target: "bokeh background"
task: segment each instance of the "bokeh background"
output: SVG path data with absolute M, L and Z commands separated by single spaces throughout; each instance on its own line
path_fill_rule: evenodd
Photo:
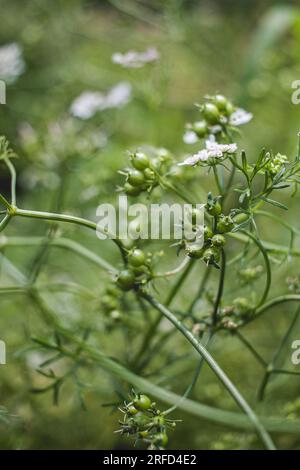
M 292 157 L 296 153 L 300 106 L 291 103 L 292 82 L 300 78 L 300 9 L 297 2 L 198 0 L 93 0 L 0 0 L 0 47 L 12 43 L 20 45 L 25 66 L 24 71 L 7 86 L 7 105 L 0 105 L 1 135 L 6 135 L 19 157 L 15 162 L 18 173 L 18 198 L 20 206 L 40 210 L 53 208 L 58 203 L 63 210 L 93 218 L 99 202 L 117 201 L 115 190 L 120 181 L 119 169 L 127 164 L 126 150 L 145 144 L 168 148 L 181 159 L 190 150 L 182 138 L 185 123 L 197 118 L 196 104 L 206 94 L 220 92 L 254 114 L 254 120 L 245 129 L 241 142 L 251 159 L 255 159 L 263 146 Z M 85 391 L 86 410 L 82 410 L 72 383 L 65 384 L 58 406 L 53 405 L 51 394 L 34 394 L 29 391 L 45 382 L 35 371 L 40 361 L 39 353 L 29 350 L 31 336 L 37 332 L 50 333 L 31 304 L 23 296 L 9 295 L 0 298 L 0 338 L 6 341 L 8 349 L 8 364 L 0 367 L 0 404 L 9 412 L 0 419 L 0 447 L 4 449 L 26 448 L 41 449 L 115 448 L 130 445 L 115 434 L 119 415 L 102 404 L 117 401 L 118 384 L 96 367 L 81 374 L 88 385 Z M 176 416 L 183 419 L 170 441 L 171 448 L 256 448 L 260 446 L 254 435 L 236 432 L 178 412 Z M 99 345 L 110 355 L 123 359 L 129 346 L 118 340 L 120 332 L 101 329 L 101 310 L 97 301 L 92 307 L 67 295 L 49 294 L 49 301 L 61 312 L 66 322 L 84 321 L 98 332 Z M 263 372 L 252 358 L 232 339 L 220 338 L 213 346 L 216 357 L 252 403 L 255 403 L 255 390 Z M 89 287 L 101 296 L 103 280 L 97 269 L 71 256 L 53 251 L 47 258 L 39 278 L 45 284 L 51 280 L 70 280 Z M 85 91 L 106 92 L 122 81 L 131 84 L 131 97 L 126 105 L 97 112 L 91 119 L 83 120 L 72 117 L 69 109 L 73 100 Z M 259 412 L 296 417 L 300 406 L 294 403 L 299 390 L 299 377 L 277 377 L 271 384 L 264 402 L 256 406 Z M 261 353 L 270 358 L 291 317 L 290 307 L 282 315 L 274 314 L 249 329 L 249 335 Z M 192 397 L 209 404 L 235 410 L 230 398 L 219 385 L 208 369 Z M 138 69 L 126 69 L 112 62 L 114 52 L 142 51 L 155 46 L 161 59 Z M 118 263 L 118 255 L 107 241 L 100 246 L 94 235 L 73 227 L 62 227 L 62 233 L 98 251 L 113 263 Z M 162 385 L 182 393 L 182 378 L 191 375 L 195 359 L 188 357 L 163 374 Z M 39 248 L 7 248 L 1 252 L 23 272 L 30 272 Z M 15 220 L 6 233 L 12 235 L 46 235 L 46 224 Z M 270 241 L 288 243 L 288 233 L 269 222 L 261 226 L 261 234 Z M 274 291 L 285 290 L 283 278 L 298 273 L 296 263 L 276 267 Z M 299 225 L 299 198 L 290 199 L 286 196 L 290 210 L 287 218 Z M 280 448 L 298 448 L 300 438 L 282 435 L 276 438 Z M 1 167 L 0 180 L 1 192 L 8 192 L 9 180 L 6 171 Z M 196 288 L 193 283 L 182 291 L 179 302 L 184 303 Z M 209 190 L 211 182 L 200 174 L 194 185 Z M 170 347 L 180 354 L 186 350 L 183 342 L 177 338 Z M 13 283 L 1 263 L 1 284 Z M 240 289 L 238 281 L 233 274 L 228 289 Z M 167 249 L 166 266 L 176 259 L 174 253 Z M 300 336 L 299 324 L 294 336 Z M 282 360 L 288 362 L 288 350 Z

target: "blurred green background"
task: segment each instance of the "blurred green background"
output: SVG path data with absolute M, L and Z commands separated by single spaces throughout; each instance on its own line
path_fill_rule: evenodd
M 1 134 L 8 137 L 19 157 L 16 163 L 18 174 L 18 198 L 20 206 L 39 210 L 52 208 L 58 204 L 65 211 L 93 218 L 99 202 L 116 201 L 115 187 L 121 182 L 117 171 L 127 163 L 126 150 L 145 144 L 166 147 L 180 158 L 191 150 L 182 140 L 185 122 L 196 119 L 197 111 L 193 104 L 202 100 L 203 95 L 219 91 L 255 115 L 245 130 L 241 143 L 253 161 L 264 146 L 292 157 L 296 151 L 300 108 L 291 103 L 292 82 L 300 78 L 300 9 L 297 2 L 254 1 L 128 0 L 95 1 L 73 0 L 0 0 L 0 47 L 15 42 L 21 47 L 26 68 L 17 80 L 7 86 L 7 104 L 0 106 Z M 30 393 L 31 388 L 45 382 L 35 371 L 40 359 L 37 352 L 24 351 L 34 333 L 50 331 L 24 296 L 1 296 L 0 338 L 7 342 L 9 364 L 0 367 L 0 405 L 5 406 L 11 415 L 7 423 L 0 423 L 0 447 L 4 449 L 26 448 L 41 449 L 113 448 L 130 445 L 114 434 L 119 416 L 101 404 L 117 401 L 114 380 L 97 368 L 81 372 L 89 387 L 85 393 L 87 411 L 82 410 L 72 384 L 65 384 L 59 406 L 53 406 L 50 394 L 38 395 Z M 176 416 L 183 419 L 170 441 L 171 448 L 256 448 L 260 445 L 253 434 L 238 433 L 176 411 Z M 101 330 L 101 313 L 97 301 L 93 306 L 68 295 L 52 295 L 50 302 L 57 307 L 68 325 L 84 322 L 99 332 L 96 340 L 109 355 L 123 358 L 129 345 L 120 341 L 120 332 Z M 249 400 L 255 404 L 255 390 L 263 372 L 246 351 L 241 351 L 234 339 L 220 337 L 213 346 L 215 355 Z M 101 295 L 104 281 L 97 269 L 71 255 L 54 251 L 48 257 L 39 277 L 46 284 L 50 279 L 74 281 L 89 287 Z M 105 93 L 118 83 L 126 81 L 132 85 L 131 101 L 119 109 L 107 109 L 86 120 L 71 118 L 70 107 L 74 99 L 86 90 Z M 286 306 L 285 315 L 274 314 L 250 327 L 247 332 L 261 353 L 269 358 L 288 324 L 292 310 Z M 299 393 L 299 377 L 280 377 L 272 382 L 264 403 L 257 408 L 261 413 L 288 414 L 287 403 L 292 402 Z M 232 400 L 206 369 L 193 398 L 209 404 L 235 409 Z M 133 50 L 143 51 L 152 46 L 159 51 L 160 59 L 139 69 L 123 68 L 111 61 L 112 53 Z M 62 227 L 62 233 L 96 250 L 112 263 L 119 263 L 117 253 L 109 242 L 98 243 L 95 236 L 73 227 Z M 178 362 L 161 384 L 182 393 L 182 378 L 192 373 L 195 360 L 191 355 L 186 362 Z M 39 248 L 6 248 L 3 253 L 22 271 L 29 273 Z M 13 235 L 46 235 L 47 227 L 42 223 L 16 220 L 5 233 Z M 275 293 L 285 289 L 283 280 L 286 275 L 298 274 L 298 266 L 291 263 L 275 269 Z M 288 234 L 280 227 L 275 229 L 268 223 L 261 227 L 261 234 L 270 241 L 288 243 Z M 280 448 L 298 448 L 300 437 L 276 436 Z M 299 197 L 287 202 L 291 210 L 287 216 L 297 225 L 299 217 Z M 0 177 L 1 192 L 8 192 L 9 178 L 2 167 Z M 196 287 L 196 281 L 180 295 L 180 303 L 184 305 Z M 193 184 L 209 190 L 211 183 L 201 174 Z M 186 352 L 185 343 L 177 338 L 173 345 L 178 353 Z M 167 249 L 166 265 L 176 264 L 174 253 Z M 1 284 L 13 283 L 1 265 Z M 234 275 L 228 290 L 240 287 Z

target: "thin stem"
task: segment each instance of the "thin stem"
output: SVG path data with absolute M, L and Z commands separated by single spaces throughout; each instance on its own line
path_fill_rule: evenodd
M 149 295 L 147 294 L 143 294 L 144 298 L 163 315 L 182 333 L 195 349 L 204 359 L 240 407 L 245 413 L 254 426 L 257 432 L 267 449 L 274 450 L 275 448 L 271 438 L 264 427 L 259 420 L 254 412 L 231 381 L 202 344 L 176 317 L 172 312 Z
M 11 209 L 11 205 L 1 193 L 0 195 L 0 202 L 9 210 Z
M 59 324 L 57 319 L 48 308 L 45 314 L 46 319 L 54 324 L 57 330 L 67 338 L 77 344 L 81 352 L 90 360 L 94 361 L 105 370 L 114 375 L 130 383 L 139 389 L 144 391 L 165 402 L 171 404 L 176 404 L 180 400 L 179 396 L 152 383 L 136 375 L 127 369 L 121 364 L 106 356 L 100 351 L 92 346 L 87 345 L 82 339 L 75 336 Z M 187 399 L 177 407 L 192 414 L 220 424 L 224 424 L 234 428 L 250 430 L 253 429 L 253 424 L 242 414 L 214 408 Z M 270 431 L 277 432 L 285 432 L 295 434 L 299 434 L 300 430 L 300 423 L 280 418 L 272 417 L 262 417 L 261 419 L 266 428 Z M 39 304 L 42 311 L 46 308 L 45 303 L 41 303 L 35 292 L 31 289 L 30 294 L 30 298 Z M 11 268 L 15 270 L 15 278 L 23 280 L 23 274 L 11 264 Z M 64 350 L 64 354 L 77 358 L 77 354 Z M 57 348 L 56 344 L 53 348 Z
M 0 232 L 4 230 L 8 224 L 11 218 L 11 215 L 7 214 L 2 220 L 0 223 Z
M 258 308 L 254 316 L 247 319 L 245 321 L 241 326 L 244 326 L 254 320 L 258 318 L 266 311 L 273 307 L 282 303 L 289 302 L 300 302 L 300 295 L 296 294 L 286 294 L 288 295 L 283 295 L 275 298 L 265 303 Z
M 274 367 L 281 352 L 292 331 L 299 317 L 300 312 L 300 308 L 298 308 L 288 328 L 279 345 L 274 354 L 272 359 L 268 365 L 267 366 L 267 370 L 261 384 L 259 388 L 258 397 L 260 401 L 264 399 L 264 393 L 268 383 L 271 374 L 275 372 Z
M 134 361 L 138 361 L 138 371 L 141 366 L 141 364 L 145 365 L 145 361 L 142 361 L 144 356 L 148 351 L 149 345 L 156 332 L 163 317 L 164 316 L 160 313 L 149 327 L 149 328 L 145 336 L 141 346 L 136 355 Z M 166 306 L 170 305 L 188 275 L 194 264 L 195 260 L 191 260 L 186 266 L 185 270 L 181 274 L 177 281 L 173 286 L 166 300 Z
M 4 160 L 10 172 L 11 176 L 11 204 L 12 206 L 16 206 L 16 172 L 14 166 L 8 158 L 5 158 Z
M 99 267 L 106 270 L 110 273 L 115 274 L 118 272 L 113 266 L 101 257 L 85 247 L 79 243 L 67 238 L 55 238 L 50 240 L 46 237 L 9 237 L 3 236 L 0 240 L 0 247 L 5 246 L 9 247 L 28 246 L 33 246 L 47 244 L 51 247 L 66 249 L 71 251 L 90 261 Z
M 202 418 L 237 429 L 252 430 L 254 425 L 243 414 L 236 412 L 227 411 L 209 406 L 189 399 L 180 402 L 180 396 L 153 383 L 135 374 L 118 362 L 107 356 L 94 347 L 87 344 L 70 332 L 58 326 L 58 331 L 71 341 L 80 346 L 82 354 L 88 359 L 93 361 L 109 373 L 129 383 L 138 389 L 147 393 L 166 403 L 173 405 L 178 404 L 178 408 L 195 416 Z M 297 435 L 300 431 L 300 421 L 293 421 L 282 418 L 272 417 L 260 417 L 263 424 L 269 431 L 281 433 L 285 432 Z M 77 355 L 63 347 L 63 353 L 67 356 L 77 359 Z M 53 345 L 53 349 L 57 349 L 57 345 Z
M 218 190 L 218 191 L 220 195 L 223 195 L 223 190 L 219 177 L 217 168 L 214 164 L 213 168 L 214 176 L 215 176 L 215 180 Z
M 266 285 L 264 291 L 260 300 L 254 309 L 255 310 L 262 305 L 265 301 L 268 295 L 271 284 L 271 269 L 269 259 L 266 250 L 260 240 L 257 239 L 252 233 L 242 230 L 241 231 L 241 232 L 247 235 L 257 246 L 260 250 L 263 256 L 265 262 L 266 268 L 266 272 L 267 276 L 266 281 Z
M 190 258 L 186 256 L 181 263 L 177 267 L 172 270 L 161 273 L 160 272 L 156 273 L 155 273 L 154 277 L 156 278 L 163 277 L 161 278 L 170 277 L 177 274 L 183 270 L 191 261 L 191 258 Z
M 205 288 L 206 285 L 209 279 L 209 277 L 211 273 L 211 267 L 210 265 L 206 267 L 199 289 L 195 297 L 187 310 L 191 314 L 193 314 L 195 307 L 196 304 L 201 297 Z
M 164 412 L 164 416 L 176 410 L 183 401 L 188 398 L 193 390 L 196 384 L 203 366 L 204 362 L 203 356 L 202 355 L 197 366 L 193 377 L 191 382 L 181 397 L 178 403 L 173 405 L 173 406 Z M 208 348 L 210 342 L 212 338 L 213 334 L 210 332 L 204 347 Z
M 234 331 L 234 332 L 236 336 L 246 347 L 252 354 L 263 367 L 266 368 L 267 366 L 267 362 L 259 355 L 255 349 L 247 339 L 237 330 Z
M 32 218 L 62 222 L 70 223 L 83 226 L 93 230 L 94 231 L 100 230 L 100 229 L 96 223 L 89 220 L 71 215 L 61 214 L 55 213 L 26 210 L 15 208 L 14 215 L 23 217 L 28 218 Z M 101 229 L 101 234 L 102 233 L 105 234 L 109 238 L 117 245 L 120 250 L 123 257 L 127 255 L 124 254 L 124 249 L 121 241 L 114 237 L 114 235 Z
M 218 290 L 214 305 L 212 316 L 212 324 L 214 327 L 217 323 L 218 319 L 218 312 L 223 293 L 225 276 L 226 264 L 226 257 L 225 252 L 222 248 L 221 255 L 221 265 L 219 283 Z
M 262 240 L 259 240 L 266 251 L 267 252 L 269 252 L 277 254 L 290 254 L 294 256 L 300 257 L 300 250 L 295 249 L 291 249 L 288 247 L 276 244 Z M 241 233 L 233 232 L 229 232 L 227 235 L 234 239 L 243 243 L 247 243 L 248 241 L 247 237 L 243 236 Z

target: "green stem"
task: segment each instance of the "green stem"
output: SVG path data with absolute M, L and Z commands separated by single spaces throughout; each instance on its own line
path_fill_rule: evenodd
M 260 300 L 254 309 L 255 310 L 262 305 L 265 301 L 268 295 L 271 285 L 271 269 L 269 259 L 265 248 L 261 242 L 261 241 L 256 238 L 252 233 L 242 230 L 241 231 L 241 232 L 247 235 L 257 246 L 260 250 L 263 256 L 265 262 L 266 268 L 266 272 L 267 276 L 266 281 L 266 285 L 264 291 Z
M 268 367 L 267 366 L 267 364 L 265 360 L 259 355 L 255 349 L 247 339 L 240 333 L 238 329 L 234 331 L 234 333 L 236 336 L 244 345 L 264 368 Z
M 256 314 L 245 321 L 241 326 L 244 326 L 254 320 L 261 316 L 263 313 L 273 307 L 282 303 L 289 302 L 300 302 L 300 295 L 296 294 L 286 294 L 288 295 L 283 295 L 275 298 L 267 302 L 262 305 L 257 309 L 256 310 Z
M 176 410 L 182 402 L 188 398 L 193 390 L 196 384 L 203 366 L 204 361 L 203 356 L 201 356 L 193 377 L 191 382 L 181 397 L 178 403 L 173 405 L 173 406 L 164 412 L 164 415 L 168 414 Z M 204 347 L 208 348 L 210 342 L 213 336 L 214 335 L 210 332 Z
M 207 266 L 205 270 L 204 275 L 200 284 L 199 289 L 195 297 L 187 310 L 190 314 L 193 314 L 195 307 L 196 304 L 201 297 L 204 290 L 207 282 L 208 282 L 210 274 L 211 274 L 211 266 Z
M 145 336 L 141 346 L 136 355 L 134 360 L 135 362 L 138 360 L 138 371 L 141 364 L 145 365 L 145 361 L 141 361 L 146 353 L 147 355 L 149 345 L 156 332 L 163 317 L 163 315 L 159 314 L 154 321 L 150 326 Z M 166 305 L 169 306 L 179 291 L 181 286 L 185 280 L 192 268 L 194 264 L 195 260 L 191 260 L 187 265 L 185 269 L 181 274 L 177 281 L 173 286 L 166 300 Z
M 8 237 L 4 236 L 0 238 L 0 248 L 4 246 L 10 247 L 27 246 L 33 246 L 47 244 L 51 247 L 66 249 L 71 251 L 90 261 L 99 267 L 106 270 L 110 273 L 117 274 L 118 271 L 109 263 L 98 255 L 83 246 L 77 242 L 63 237 L 59 238 L 55 238 L 50 240 L 46 237 Z
M 222 248 L 221 255 L 222 259 L 221 261 L 221 265 L 219 283 L 217 295 L 215 300 L 213 312 L 212 317 L 212 324 L 214 327 L 217 323 L 218 319 L 218 312 L 223 293 L 225 276 L 226 266 L 226 257 L 225 252 Z
M 103 354 L 102 352 L 90 345 L 83 343 L 81 339 L 76 337 L 71 333 L 61 328 L 60 332 L 80 347 L 82 352 L 86 358 L 93 361 L 98 364 L 101 368 L 132 385 L 139 390 L 149 394 L 166 403 L 173 405 L 178 404 L 178 408 L 195 416 L 206 419 L 212 422 L 225 425 L 235 429 L 253 430 L 254 426 L 243 414 L 216 408 L 196 402 L 187 398 L 180 403 L 180 396 L 168 390 L 166 390 L 151 382 L 135 374 L 126 368 L 121 364 Z M 261 421 L 268 431 L 282 433 L 284 432 L 299 435 L 300 431 L 300 421 L 293 421 L 276 417 L 260 417 Z M 74 353 L 64 349 L 64 354 L 74 357 Z
M 32 218 L 45 220 L 49 220 L 61 222 L 70 223 L 86 227 L 94 231 L 100 230 L 96 223 L 86 219 L 70 215 L 54 213 L 28 210 L 18 209 L 20 208 L 15 208 L 13 215 L 28 218 Z M 109 238 L 117 245 L 120 250 L 123 257 L 125 256 L 124 251 L 123 245 L 122 245 L 121 241 L 114 237 L 114 235 L 108 232 L 100 231 L 104 234 Z
M 147 301 L 163 315 L 179 330 L 192 345 L 198 353 L 202 356 L 209 366 L 226 388 L 236 402 L 249 418 L 267 449 L 274 450 L 275 448 L 271 438 L 251 408 L 231 381 L 202 344 L 176 317 L 172 312 L 149 295 L 145 293 L 143 296 Z
M 15 169 L 13 165 L 8 158 L 5 158 L 4 160 L 8 168 L 11 175 L 11 204 L 12 206 L 16 206 L 16 173 Z
M 11 205 L 1 193 L 0 195 L 0 202 L 9 210 L 11 210 Z
M 11 218 L 11 215 L 7 214 L 6 215 L 2 220 L 0 223 L 0 232 L 1 232 L 5 229 L 9 222 Z

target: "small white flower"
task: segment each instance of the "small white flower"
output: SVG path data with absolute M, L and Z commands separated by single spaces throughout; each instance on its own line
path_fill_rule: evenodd
M 121 82 L 120 83 L 113 87 L 108 93 L 106 97 L 105 104 L 105 108 L 117 108 L 121 107 L 125 105 L 130 101 L 132 88 L 129 82 Z
M 224 153 L 228 153 L 231 154 L 237 151 L 237 145 L 236 143 L 230 144 L 219 144 L 210 140 L 206 140 L 206 150 L 208 151 L 209 157 L 213 157 L 222 158 Z
M 237 151 L 237 143 L 227 144 L 218 144 L 217 142 L 210 140 L 206 140 L 206 148 L 191 156 L 190 156 L 182 162 L 177 165 L 182 166 L 186 165 L 193 166 L 200 162 L 204 163 L 209 161 L 209 159 L 214 158 L 223 159 L 225 154 L 231 154 Z
M 105 97 L 102 93 L 98 92 L 88 91 L 84 92 L 75 99 L 71 105 L 70 111 L 73 116 L 83 119 L 88 119 L 95 115 L 95 114 L 99 109 L 103 109 L 103 106 L 105 102 Z
M 159 54 L 156 48 L 152 47 L 147 49 L 147 50 L 143 52 L 129 51 L 123 54 L 118 52 L 113 54 L 112 59 L 113 62 L 126 68 L 139 68 L 143 67 L 146 63 L 150 63 L 159 59 Z
M 11 43 L 0 47 L 0 78 L 8 83 L 14 83 L 18 78 L 25 70 L 25 63 L 22 56 L 22 51 L 20 46 L 16 43 Z
M 229 119 L 229 123 L 234 126 L 239 126 L 247 123 L 252 120 L 253 116 L 253 114 L 244 110 L 245 109 L 239 108 L 237 110 L 232 113 Z
M 131 95 L 131 85 L 127 82 L 120 82 L 109 90 L 106 94 L 99 92 L 85 91 L 74 100 L 70 108 L 70 112 L 72 115 L 81 119 L 88 119 L 94 116 L 99 111 L 111 108 L 119 108 L 125 105 L 130 101 Z
M 203 149 L 197 153 L 185 159 L 183 162 L 179 163 L 178 162 L 178 166 L 185 166 L 185 165 L 189 166 L 193 166 L 200 162 L 205 162 L 207 161 L 209 157 L 208 153 L 206 149 Z
M 190 130 L 188 130 L 184 133 L 183 138 L 183 142 L 187 144 L 193 144 L 199 141 L 197 134 L 194 131 Z

